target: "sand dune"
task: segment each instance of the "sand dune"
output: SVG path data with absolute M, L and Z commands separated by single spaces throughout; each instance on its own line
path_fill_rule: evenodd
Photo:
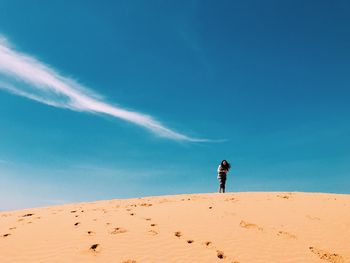
M 326 263 L 343 263 L 350 262 L 350 195 L 307 193 L 294 193 L 255 192 L 251 193 L 202 194 L 165 196 L 118 200 L 110 200 L 30 209 L 0 213 L 0 263 L 33 262 L 96 262 L 131 263 L 152 262 L 156 263 L 185 262 L 273 263 L 301 263 L 305 262 Z

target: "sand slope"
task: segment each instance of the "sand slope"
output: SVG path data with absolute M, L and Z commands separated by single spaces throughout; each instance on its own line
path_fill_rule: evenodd
M 205 194 L 181 195 L 141 198 L 137 199 L 112 200 L 30 209 L 0 213 L 0 263 L 12 262 L 111 262 L 115 263 L 150 262 L 160 263 L 167 262 L 193 262 L 286 263 L 301 263 L 305 262 L 326 263 L 343 263 L 350 262 L 350 195 L 321 194 L 313 193 L 294 193 L 255 192 L 249 193 Z

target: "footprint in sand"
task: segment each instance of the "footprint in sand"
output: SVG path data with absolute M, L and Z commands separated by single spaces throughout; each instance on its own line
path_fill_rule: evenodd
M 119 227 L 117 227 L 113 229 L 114 230 L 109 233 L 111 234 L 119 234 L 127 232 L 127 230 L 123 228 Z
M 246 222 L 242 220 L 241 221 L 239 225 L 244 228 L 249 229 L 256 229 L 260 231 L 263 231 L 263 228 L 258 226 L 258 225 L 251 223 Z
M 8 234 L 3 234 L 3 237 L 7 237 L 11 235 L 10 233 L 6 233 Z
M 73 225 L 77 226 L 81 224 L 80 222 L 77 222 Z
M 311 220 L 320 220 L 320 218 L 315 216 L 307 215 L 306 216 L 307 218 Z
M 101 248 L 102 247 L 98 244 L 93 244 L 92 246 L 91 244 L 90 250 L 94 252 L 99 252 Z
M 310 251 L 318 256 L 320 259 L 325 260 L 332 263 L 343 263 L 345 262 L 341 255 L 334 253 L 330 253 L 324 250 L 319 249 L 314 247 L 309 247 Z
M 17 228 L 16 227 L 13 227 L 9 228 L 9 230 L 13 230 Z
M 234 202 L 238 201 L 238 199 L 231 197 L 233 198 L 227 198 L 223 201 L 234 201 Z
M 208 249 L 215 250 L 219 259 L 225 259 L 226 257 L 226 256 L 223 251 L 219 250 L 214 246 L 213 246 L 211 241 L 206 241 L 201 244 L 204 244 Z M 179 231 L 177 231 L 173 234 L 177 237 L 180 238 L 182 235 L 183 234 Z M 190 244 L 194 243 L 194 240 L 190 239 L 186 241 L 189 245 Z M 238 261 L 234 261 L 231 263 L 239 263 Z
M 284 199 L 288 199 L 291 197 L 287 195 L 277 195 L 277 197 Z
M 224 259 L 226 257 L 222 251 L 218 250 L 217 251 L 217 257 L 220 259 Z
M 159 233 L 157 231 L 153 230 L 149 230 L 148 233 L 152 235 L 156 235 Z
M 336 202 L 337 198 L 334 198 L 330 197 L 326 199 L 329 200 L 335 200 Z
M 149 225 L 153 227 L 157 225 L 158 224 L 151 223 L 153 224 Z
M 22 216 L 23 217 L 29 217 L 35 215 L 33 213 L 29 213 Z
M 148 207 L 153 205 L 150 203 L 143 203 L 139 205 L 142 206 Z
M 136 263 L 136 261 L 134 260 L 128 259 L 128 260 L 121 262 L 124 263 Z
M 218 249 L 214 246 L 213 245 L 211 241 L 207 241 L 202 243 L 206 246 L 206 248 L 213 250 L 217 251 L 216 252 L 216 254 L 219 259 L 224 259 L 228 257 L 224 254 L 224 252 Z M 240 263 L 237 261 L 232 261 L 232 263 Z
M 280 236 L 290 239 L 296 239 L 298 238 L 294 235 L 285 231 L 278 231 L 277 235 Z
M 173 234 L 177 237 L 181 237 L 182 235 L 183 234 L 179 231 L 177 231 Z
M 87 234 L 89 235 L 93 235 L 96 234 L 92 231 L 87 231 Z
M 153 220 L 150 218 L 143 218 L 147 221 Z

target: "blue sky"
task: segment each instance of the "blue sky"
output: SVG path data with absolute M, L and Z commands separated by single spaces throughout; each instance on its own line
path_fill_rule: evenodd
M 350 74 L 350 5 L 348 1 L 102 1 L 29 1 L 1 0 L 0 5 L 0 150 L 0 210 L 58 204 L 70 202 L 169 194 L 209 192 L 217 191 L 216 168 L 221 159 L 227 159 L 233 164 L 227 183 L 227 191 L 300 191 L 350 193 L 350 126 L 349 122 Z

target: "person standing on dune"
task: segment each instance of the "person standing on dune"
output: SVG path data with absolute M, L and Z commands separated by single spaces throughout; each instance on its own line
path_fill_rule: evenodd
M 227 174 L 231 166 L 230 165 L 226 160 L 223 160 L 220 165 L 219 165 L 217 170 L 218 174 L 217 178 L 219 181 L 220 186 L 219 187 L 219 193 L 225 193 L 225 186 L 226 182 Z

